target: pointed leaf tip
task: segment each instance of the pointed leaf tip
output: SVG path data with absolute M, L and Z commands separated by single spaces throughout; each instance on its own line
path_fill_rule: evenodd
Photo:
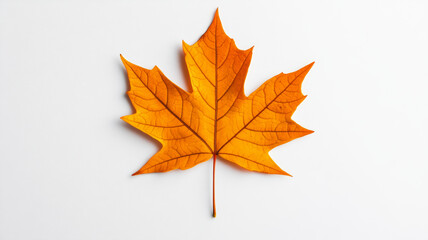
M 294 177 L 292 175 L 288 173 L 281 169 L 281 172 L 278 174 L 288 176 L 290 177 Z
M 218 7 L 214 15 L 214 17 L 212 23 L 212 24 L 216 23 L 216 27 L 217 27 L 217 23 L 221 28 L 222 30 L 222 25 L 219 14 Z
M 124 55 L 120 54 L 121 61 L 122 61 L 125 66 L 126 62 L 129 62 L 122 56 Z

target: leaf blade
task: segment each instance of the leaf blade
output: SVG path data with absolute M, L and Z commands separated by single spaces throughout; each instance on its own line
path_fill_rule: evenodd
M 152 137 L 162 144 L 163 148 L 156 154 L 137 172 L 138 174 L 156 171 L 169 171 L 175 169 L 187 169 L 211 158 L 212 154 L 212 149 L 208 143 L 201 135 L 209 135 L 204 129 L 200 128 L 198 122 L 199 118 L 191 118 L 192 114 L 199 111 L 193 104 L 189 94 L 168 80 L 156 66 L 151 71 L 140 67 L 129 62 L 121 56 L 128 73 L 131 89 L 128 93 L 132 104 L 136 110 L 134 114 L 122 117 L 121 119 Z M 171 157 L 179 159 L 175 165 L 169 164 L 166 169 L 162 163 Z M 190 156 L 199 155 L 204 158 L 196 160 L 189 157 L 184 159 L 183 156 Z M 149 168 L 156 165 L 160 167 Z
M 313 132 L 302 127 L 293 121 L 291 117 L 297 107 L 305 98 L 301 92 L 301 85 L 305 76 L 309 71 L 313 64 L 312 63 L 297 71 L 289 74 L 280 74 L 268 80 L 248 97 L 241 99 L 234 110 L 231 119 L 235 120 L 232 124 L 228 121 L 220 122 L 222 126 L 221 137 L 222 142 L 218 151 L 223 158 L 244 167 L 251 161 L 267 164 L 271 164 L 271 160 L 268 156 L 268 152 L 275 147 L 295 139 L 309 134 Z M 273 167 L 270 171 L 263 168 L 258 168 L 252 167 L 249 170 L 275 174 L 281 174 L 281 171 Z M 247 162 L 232 156 L 241 154 Z

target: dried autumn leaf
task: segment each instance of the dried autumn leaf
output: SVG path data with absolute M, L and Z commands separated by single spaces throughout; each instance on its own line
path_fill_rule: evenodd
M 248 97 L 244 93 L 244 83 L 252 55 L 252 48 L 244 51 L 237 48 L 233 40 L 226 35 L 222 27 L 217 10 L 213 21 L 207 31 L 194 45 L 190 46 L 183 42 L 186 63 L 190 77 L 192 89 L 190 93 L 183 90 L 168 79 L 156 66 L 150 70 L 134 65 L 121 57 L 127 70 L 131 88 L 128 94 L 137 113 L 122 118 L 123 120 L 162 143 L 162 149 L 157 153 L 138 171 L 133 175 L 156 172 L 164 172 L 176 169 L 187 169 L 207 160 L 214 156 L 213 175 L 214 179 L 216 155 L 249 170 L 263 173 L 289 175 L 272 160 L 268 153 L 272 148 L 313 132 L 302 127 L 290 119 L 293 113 L 306 96 L 301 94 L 301 83 L 313 64 L 312 63 L 295 72 L 287 74 L 282 73 L 268 80 Z M 213 185 L 213 204 L 215 217 L 215 202 Z

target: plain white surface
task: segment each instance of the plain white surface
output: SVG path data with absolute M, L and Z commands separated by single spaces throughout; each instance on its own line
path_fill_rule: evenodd
M 63 240 L 72 239 L 400 239 L 428 239 L 428 126 L 428 66 L 427 1 L 371 1 L 214 1 L 23 1 L 1 0 L 0 8 L 0 240 L 23 239 Z M 294 120 L 315 133 L 276 148 L 270 153 L 274 160 L 294 177 L 266 175 L 242 171 L 223 162 L 218 162 L 216 178 L 218 218 L 211 218 L 211 182 L 212 160 L 188 170 L 131 177 L 160 147 L 118 118 L 133 112 L 125 93 L 129 86 L 118 54 L 139 65 L 148 68 L 158 65 L 171 80 L 186 89 L 181 39 L 192 45 L 208 28 L 217 6 L 226 32 L 242 50 L 256 45 L 245 87 L 247 95 L 276 73 L 293 71 L 313 61 L 317 61 L 303 83 L 303 91 L 308 97 L 295 113 Z

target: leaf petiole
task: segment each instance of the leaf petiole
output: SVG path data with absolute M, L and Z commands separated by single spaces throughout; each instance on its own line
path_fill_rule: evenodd
M 213 199 L 213 218 L 217 217 L 216 216 L 216 212 L 215 197 L 215 173 L 216 157 L 218 155 L 214 154 L 213 159 L 213 195 L 212 193 Z

